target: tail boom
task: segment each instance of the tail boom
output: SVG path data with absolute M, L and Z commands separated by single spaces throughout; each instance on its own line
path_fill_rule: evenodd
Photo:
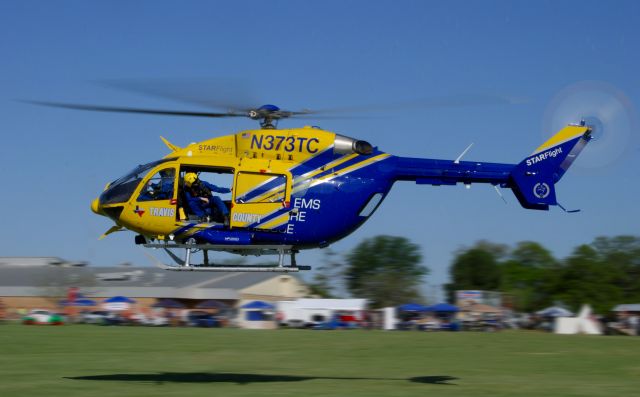
M 508 183 L 510 174 L 516 165 L 510 164 L 447 160 L 426 159 L 402 157 L 395 157 L 395 180 L 406 181 L 414 181 L 418 184 L 441 185 L 454 185 L 458 183 L 470 184 L 473 183 L 490 183 L 496 185 Z
M 414 181 L 418 184 L 441 185 L 454 185 L 458 183 L 470 184 L 475 183 L 487 183 L 505 188 L 511 188 L 522 206 L 527 209 L 548 210 L 550 205 L 558 205 L 555 192 L 555 186 L 591 138 L 591 127 L 582 125 L 570 125 L 561 130 L 539 147 L 530 155 L 518 164 L 509 164 L 450 160 L 444 160 L 398 157 L 393 157 L 393 180 L 398 181 Z

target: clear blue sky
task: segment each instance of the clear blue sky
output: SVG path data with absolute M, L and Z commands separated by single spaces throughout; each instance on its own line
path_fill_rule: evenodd
M 480 239 L 509 244 L 525 240 L 537 240 L 562 258 L 574 247 L 601 235 L 639 234 L 639 149 L 637 124 L 630 124 L 640 102 L 640 60 L 638 51 L 640 6 L 635 1 L 490 1 L 486 2 L 428 1 L 272 1 L 268 2 L 148 1 L 85 2 L 5 1 L 0 3 L 0 116 L 3 193 L 0 197 L 4 218 L 0 232 L 0 256 L 58 256 L 104 266 L 125 262 L 146 266 L 150 261 L 133 243 L 133 233 L 119 233 L 99 242 L 96 238 L 111 226 L 108 220 L 90 213 L 89 205 L 106 183 L 140 163 L 160 158 L 167 153 L 159 134 L 179 145 L 254 127 L 252 120 L 214 120 L 93 113 L 36 107 L 13 101 L 31 99 L 111 105 L 189 109 L 193 106 L 101 87 L 91 81 L 110 79 L 183 79 L 243 82 L 259 104 L 266 102 L 289 108 L 321 108 L 462 95 L 499 95 L 527 98 L 522 104 L 396 111 L 384 117 L 318 120 L 315 124 L 342 134 L 368 140 L 391 154 L 420 157 L 455 158 L 470 142 L 476 143 L 464 159 L 517 163 L 553 132 L 549 130 L 573 105 L 597 113 L 607 106 L 618 107 L 605 140 L 591 144 L 558 186 L 559 201 L 567 207 L 583 209 L 579 214 L 522 210 L 510 191 L 504 191 L 506 206 L 489 186 L 432 187 L 398 183 L 371 221 L 332 248 L 344 253 L 364 238 L 379 234 L 404 235 L 422 247 L 424 262 L 432 271 L 425 283 L 437 286 L 445 282 L 453 252 Z M 314 265 L 323 255 L 318 251 L 301 253 L 299 262 Z M 302 123 L 291 119 L 281 126 L 296 126 Z

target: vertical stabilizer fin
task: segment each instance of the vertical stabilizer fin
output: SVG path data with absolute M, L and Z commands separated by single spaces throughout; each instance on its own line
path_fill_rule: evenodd
M 562 177 L 591 138 L 591 126 L 579 125 L 569 125 L 561 130 L 539 147 L 530 155 L 515 167 L 510 176 L 510 186 L 513 190 L 521 205 L 525 208 L 531 209 L 548 210 L 550 205 L 558 205 L 556 198 L 555 185 Z

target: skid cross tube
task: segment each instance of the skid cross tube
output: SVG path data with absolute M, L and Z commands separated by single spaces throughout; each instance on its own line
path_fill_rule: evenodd
M 203 266 L 190 266 L 168 265 L 160 264 L 157 266 L 164 270 L 177 271 L 213 272 L 267 272 L 282 273 L 297 272 L 311 269 L 311 266 L 282 266 L 284 267 L 276 266 L 226 266 L 222 265 L 216 266 L 217 265 Z
M 236 247 L 202 244 L 198 244 L 191 239 L 184 243 L 156 243 L 144 244 L 148 248 L 162 248 L 176 263 L 176 265 L 168 265 L 158 262 L 157 264 L 161 269 L 175 271 L 198 271 L 221 272 L 279 272 L 283 273 L 294 272 L 305 270 L 311 270 L 311 266 L 298 266 L 294 255 L 299 251 L 290 246 L 264 245 L 258 246 Z M 208 254 L 209 250 L 229 252 L 244 255 L 260 255 L 267 254 L 278 255 L 278 264 L 273 266 L 257 265 L 217 265 L 210 262 Z M 192 255 L 191 254 L 203 250 L 203 264 L 191 264 Z M 184 259 L 182 259 L 172 252 L 171 249 L 185 249 Z M 285 266 L 285 255 L 290 254 L 290 264 Z

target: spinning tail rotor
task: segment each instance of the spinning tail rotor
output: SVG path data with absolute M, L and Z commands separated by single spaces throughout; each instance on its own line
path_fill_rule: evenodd
M 590 127 L 593 140 L 589 145 L 589 149 L 578 164 L 578 168 L 593 170 L 609 166 L 624 158 L 630 148 L 634 147 L 638 126 L 636 113 L 629 99 L 617 88 L 607 83 L 595 81 L 584 81 L 567 86 L 556 95 L 549 104 L 544 117 L 543 130 L 546 138 L 549 131 L 556 131 L 568 123 L 580 120 Z

